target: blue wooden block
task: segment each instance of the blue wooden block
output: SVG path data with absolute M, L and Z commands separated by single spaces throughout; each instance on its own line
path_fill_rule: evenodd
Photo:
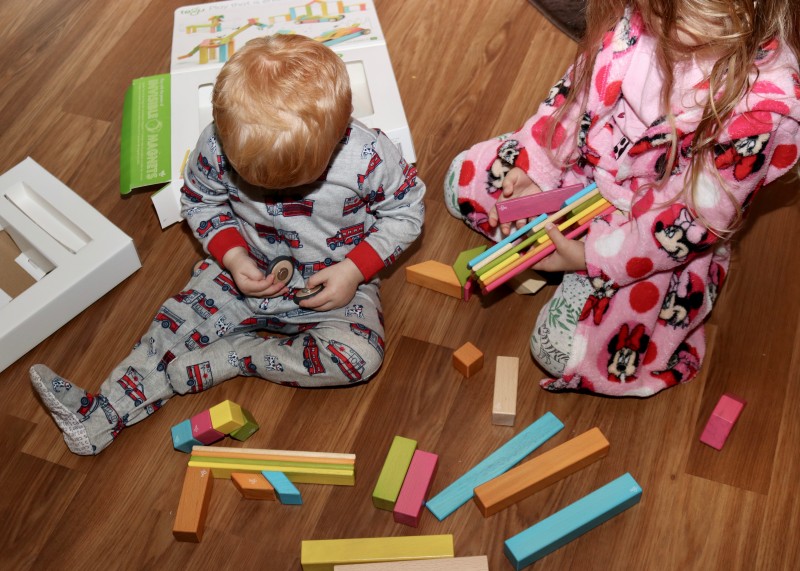
M 196 445 L 203 445 L 203 443 L 193 437 L 191 419 L 187 419 L 182 422 L 172 427 L 171 430 L 173 445 L 175 449 L 187 453 L 192 453 L 192 447 Z
M 559 548 L 639 502 L 643 490 L 630 474 L 627 473 L 589 494 L 572 504 L 505 541 L 504 552 L 514 567 L 518 571 Z
M 441 521 L 473 497 L 475 488 L 507 471 L 540 446 L 564 427 L 563 423 L 554 415 L 548 412 L 515 436 L 478 464 L 434 497 L 427 502 L 426 506 L 437 519 Z
M 273 487 L 279 500 L 282 504 L 293 505 L 301 505 L 302 501 L 301 496 L 299 491 L 283 472 L 275 471 L 265 471 L 261 472 Z

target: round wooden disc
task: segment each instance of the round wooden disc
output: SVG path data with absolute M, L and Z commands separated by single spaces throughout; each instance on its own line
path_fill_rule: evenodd
M 324 289 L 324 285 L 320 284 L 312 288 L 303 288 L 295 292 L 294 301 L 297 303 L 315 296 L 323 289 Z
M 273 260 L 269 267 L 269 273 L 274 276 L 275 282 L 286 284 L 291 280 L 294 272 L 294 266 L 290 257 L 282 256 Z

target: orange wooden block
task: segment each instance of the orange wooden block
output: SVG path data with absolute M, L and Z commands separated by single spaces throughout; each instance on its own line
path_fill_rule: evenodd
M 433 260 L 429 260 L 416 265 L 406 266 L 406 281 L 459 299 L 462 299 L 462 287 L 452 266 Z
M 231 474 L 231 479 L 234 485 L 239 491 L 245 499 L 277 501 L 276 493 L 273 487 L 269 482 L 262 474 L 235 472 Z
M 213 486 L 213 478 L 209 468 L 187 467 L 186 473 L 173 528 L 173 535 L 178 541 L 182 541 L 199 543 L 202 538 Z
M 468 378 L 477 372 L 483 367 L 484 357 L 483 353 L 471 343 L 467 342 L 453 353 L 453 366 L 463 375 Z
M 479 486 L 474 489 L 474 499 L 485 518 L 492 515 L 581 469 L 607 455 L 610 444 L 598 428 L 594 428 L 530 460 Z

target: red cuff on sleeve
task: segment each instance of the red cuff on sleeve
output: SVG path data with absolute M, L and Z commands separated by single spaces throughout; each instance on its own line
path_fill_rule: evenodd
M 364 277 L 365 282 L 371 280 L 379 271 L 385 267 L 384 261 L 371 246 L 366 242 L 362 242 L 346 255 L 347 258 L 354 262 Z
M 230 250 L 236 247 L 240 246 L 248 249 L 247 243 L 236 228 L 227 228 L 217 233 L 209 242 L 207 246 L 209 253 L 222 265 L 223 256 Z

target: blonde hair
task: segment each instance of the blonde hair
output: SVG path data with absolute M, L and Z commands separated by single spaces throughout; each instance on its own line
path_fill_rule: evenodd
M 672 128 L 671 144 L 662 178 L 649 186 L 658 186 L 666 181 L 676 162 L 679 143 L 669 102 L 674 80 L 673 71 L 679 59 L 696 54 L 700 56 L 713 54 L 713 66 L 708 77 L 709 93 L 717 95 L 707 101 L 691 144 L 689 171 L 683 191 L 678 198 L 693 199 L 704 165 L 713 164 L 714 148 L 725 124 L 737 105 L 749 92 L 756 59 L 761 48 L 771 40 L 779 40 L 800 59 L 800 0 L 587 0 L 587 31 L 579 45 L 566 102 L 557 112 L 548 134 L 551 142 L 558 120 L 570 103 L 579 101 L 585 109 L 594 58 L 602 43 L 603 37 L 620 19 L 629 5 L 639 11 L 646 29 L 657 39 L 657 62 L 664 77 L 660 102 L 662 113 Z M 709 228 L 720 236 L 728 233 L 741 222 L 741 209 L 726 190 L 736 210 L 736 215 L 729 228 Z
M 304 36 L 279 34 L 251 40 L 231 57 L 221 70 L 214 86 L 212 102 L 216 130 L 226 157 L 241 177 L 250 184 L 271 189 L 287 188 L 311 182 L 320 177 L 344 134 L 352 111 L 351 89 L 345 64 L 332 50 L 318 42 Z

